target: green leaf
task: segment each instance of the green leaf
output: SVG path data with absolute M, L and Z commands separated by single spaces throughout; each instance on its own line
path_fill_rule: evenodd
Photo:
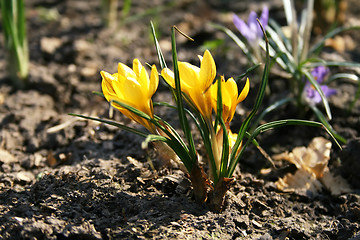
M 286 71 L 292 74 L 296 71 L 295 70 L 294 63 L 289 61 L 287 54 L 279 50 L 277 46 L 273 40 L 272 39 L 269 43 L 268 47 L 269 49 L 269 54 L 276 62 L 282 68 Z M 260 41 L 259 43 L 262 49 L 264 49 L 266 52 L 266 42 L 264 41 Z
M 93 94 L 100 96 L 105 98 L 104 94 L 101 92 L 96 91 L 92 91 Z
M 269 19 L 269 24 L 277 34 L 281 40 L 284 44 L 287 50 L 290 52 L 292 51 L 292 48 L 291 43 L 287 37 L 285 36 L 283 31 L 281 27 L 277 22 L 272 19 Z
M 247 69 L 246 72 L 237 77 L 236 78 L 235 80 L 237 83 L 241 80 L 251 72 L 256 69 L 262 64 L 260 63 L 258 63 L 253 66 Z
M 152 123 L 162 131 L 169 137 L 171 141 L 167 142 L 170 147 L 172 148 L 173 147 L 177 149 L 173 149 L 178 155 L 183 162 L 185 166 L 190 173 L 191 170 L 193 165 L 194 159 L 193 153 L 189 151 L 185 144 L 182 140 L 177 134 L 176 131 L 171 131 L 171 132 L 159 122 L 160 117 L 156 119 L 151 117 L 145 113 L 137 109 L 122 102 L 115 100 L 110 101 L 113 102 L 117 104 L 131 112 L 151 122 Z M 161 122 L 166 123 L 165 121 L 161 120 Z
M 198 129 L 201 133 L 202 129 L 201 127 L 200 127 L 198 119 L 196 118 L 192 112 L 185 108 L 184 109 L 185 111 L 188 116 L 190 116 L 190 117 L 194 122 L 198 128 Z M 153 102 L 153 105 L 156 106 L 161 106 L 170 107 L 168 108 L 176 109 L 177 111 L 177 107 L 170 104 L 166 102 Z M 169 127 L 171 127 L 170 124 Z M 164 122 L 166 123 L 165 120 Z
M 156 50 L 158 57 L 161 69 L 167 68 L 167 66 L 162 52 L 158 41 L 156 35 L 155 29 L 153 24 L 151 20 L 150 24 L 151 26 L 151 30 L 153 37 L 154 41 Z
M 286 119 L 284 120 L 279 120 L 264 124 L 256 128 L 254 132 L 253 132 L 239 152 L 236 163 L 231 165 L 229 169 L 228 176 L 226 177 L 232 177 L 232 175 L 235 169 L 236 165 L 244 152 L 246 148 L 252 141 L 255 137 L 264 132 L 278 127 L 293 125 L 299 125 L 316 127 L 320 127 L 324 128 L 341 150 L 341 147 L 334 135 L 330 132 L 328 130 L 322 123 L 312 121 L 293 119 Z
M 3 32 L 4 32 L 5 48 L 7 50 L 9 58 L 7 58 L 9 67 L 8 71 L 15 87 L 20 88 L 26 87 L 29 70 L 29 57 L 26 28 L 25 9 L 24 0 L 0 0 L 1 11 Z
M 194 164 L 197 160 L 197 158 L 195 146 L 188 121 L 186 117 L 183 104 L 181 88 L 179 72 L 178 64 L 176 47 L 175 34 L 175 29 L 173 26 L 171 36 L 172 48 L 173 66 L 174 70 L 175 86 L 175 91 L 177 108 L 178 110 L 180 123 L 184 133 L 189 145 L 190 150 L 190 155 Z
M 261 83 L 260 84 L 259 91 L 253 108 L 249 115 L 242 124 L 239 131 L 236 142 L 235 143 L 232 150 L 230 157 L 230 164 L 229 168 L 231 169 L 235 169 L 235 165 L 236 165 L 239 159 L 239 156 L 236 157 L 236 154 L 241 142 L 243 139 L 249 127 L 251 121 L 258 110 L 262 102 L 265 92 L 268 81 L 269 73 L 269 67 L 270 61 L 268 40 L 264 30 L 259 21 L 258 21 L 263 31 L 265 37 L 266 45 L 266 58 L 264 70 Z
M 149 121 L 153 120 L 149 115 L 135 108 L 120 101 L 116 100 L 111 100 L 110 103 L 115 103 L 126 109 L 135 114 Z
M 164 120 L 163 120 L 159 117 L 155 115 L 154 118 L 157 122 L 161 122 L 164 125 L 169 129 L 168 131 L 170 132 L 172 136 L 174 136 L 177 140 L 183 147 L 185 149 L 187 149 L 187 146 L 186 145 L 179 134 L 177 132 L 169 123 Z
M 289 102 L 294 100 L 294 98 L 290 97 L 286 97 L 288 98 L 285 98 L 278 100 L 269 106 L 264 110 L 261 113 L 256 120 L 252 124 L 252 130 L 249 132 L 253 132 L 253 130 L 257 127 L 259 123 L 265 116 L 267 114 L 271 112 L 288 103 Z
M 145 140 L 146 143 L 150 142 L 159 141 L 163 142 L 167 142 L 169 139 L 165 137 L 158 135 L 151 134 L 147 135 L 147 136 Z
M 308 0 L 307 3 L 306 9 L 303 9 L 301 24 L 299 28 L 300 34 L 299 39 L 303 40 L 301 46 L 299 43 L 299 49 L 301 53 L 300 58 L 300 62 L 301 62 L 308 57 L 309 47 L 309 45 L 311 34 L 313 19 L 314 0 Z
M 360 63 L 352 62 L 347 62 L 329 61 L 320 61 L 318 62 L 313 62 L 306 64 L 305 63 L 305 67 L 312 68 L 319 66 L 325 66 L 332 67 L 330 66 L 337 67 L 343 67 L 354 68 L 358 68 L 360 67 Z
M 286 56 L 288 60 L 288 65 L 289 63 L 293 63 L 295 62 L 294 58 L 290 52 L 292 50 L 287 49 L 282 40 L 281 36 L 279 36 L 275 30 L 273 30 L 271 26 L 267 26 L 267 31 L 270 37 L 274 42 L 278 50 L 277 49 L 277 53 L 279 51 L 283 52 Z
M 313 111 L 323 125 L 324 125 L 328 132 L 330 132 L 336 139 L 344 144 L 346 144 L 347 140 L 343 137 L 337 133 L 336 132 L 332 127 L 331 125 L 326 119 L 322 112 L 315 106 L 310 106 Z
M 336 73 L 338 74 L 334 74 L 329 77 L 324 83 L 326 85 L 330 84 L 333 81 L 339 79 L 348 79 L 358 83 L 360 83 L 359 79 L 360 79 L 356 74 L 344 73 Z
M 204 146 L 209 158 L 209 160 L 213 170 L 214 182 L 218 182 L 218 173 L 216 169 L 215 159 L 213 154 L 211 142 L 209 138 L 210 134 L 209 132 L 209 128 L 206 123 L 202 116 L 197 109 L 193 106 L 192 109 L 195 114 L 195 115 L 190 111 L 188 109 L 184 108 L 185 112 L 191 117 L 196 125 L 203 140 Z M 177 107 L 163 102 L 157 102 L 153 104 L 156 106 L 164 106 L 169 107 L 175 109 L 177 109 Z M 184 95 L 182 96 L 186 98 L 186 94 L 182 94 Z
M 220 171 L 220 177 L 224 177 L 227 175 L 227 171 L 229 158 L 229 144 L 228 135 L 224 120 L 222 115 L 223 111 L 222 96 L 222 89 L 221 91 L 222 85 L 222 80 L 218 78 L 217 83 L 218 81 L 217 87 L 218 85 L 217 92 L 217 114 L 216 118 L 218 122 L 219 122 L 223 132 L 223 140 L 221 158 L 220 168 L 219 173 Z M 217 128 L 215 124 L 215 132 Z M 214 137 L 216 138 L 216 133 Z M 216 186 L 216 181 L 215 184 Z
M 110 120 L 109 120 L 98 118 L 82 115 L 81 114 L 69 113 L 68 115 L 82 118 L 90 120 L 92 120 L 100 122 L 114 126 L 127 131 L 138 135 L 143 137 L 147 137 L 148 134 L 146 133 L 133 128 L 131 128 L 117 122 Z

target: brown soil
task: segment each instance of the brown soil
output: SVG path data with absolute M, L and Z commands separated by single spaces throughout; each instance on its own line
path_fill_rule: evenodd
M 170 27 L 174 24 L 197 40 L 192 43 L 179 36 L 178 41 L 178 56 L 180 60 L 198 64 L 197 55 L 202 54 L 201 46 L 211 40 L 224 39 L 217 49 L 211 50 L 216 62 L 219 73 L 227 77 L 241 75 L 247 67 L 244 55 L 225 34 L 209 26 L 208 22 L 217 22 L 235 30 L 231 23 L 231 11 L 246 18 L 250 10 L 261 11 L 263 5 L 249 1 L 194 1 L 190 0 L 172 1 L 134 1 L 129 15 L 116 31 L 102 28 L 100 14 L 100 1 L 84 1 L 31 0 L 26 2 L 31 63 L 30 70 L 30 86 L 24 90 L 13 89 L 8 78 L 4 52 L 0 53 L 0 239 L 287 239 L 360 239 L 359 155 L 360 139 L 360 100 L 349 116 L 347 109 L 356 91 L 356 85 L 347 81 L 335 81 L 332 86 L 340 92 L 330 100 L 334 118 L 331 122 L 336 130 L 349 140 L 342 152 L 333 145 L 329 167 L 333 172 L 342 176 L 350 183 L 353 189 L 351 193 L 333 196 L 325 190 L 313 197 L 292 193 L 284 193 L 277 190 L 274 182 L 285 173 L 294 170 L 294 166 L 283 162 L 267 176 L 259 171 L 272 165 L 252 146 L 248 149 L 235 174 L 237 180 L 227 195 L 224 210 L 220 213 L 212 213 L 206 205 L 201 206 L 194 202 L 189 180 L 179 169 L 164 167 L 153 149 L 145 150 L 141 149 L 142 138 L 109 126 L 68 116 L 69 112 L 102 117 L 108 117 L 108 102 L 93 95 L 91 91 L 100 91 L 100 69 L 115 73 L 118 61 L 131 66 L 132 58 L 139 58 L 141 62 L 158 63 L 149 28 L 149 21 L 153 20 L 157 29 L 161 46 L 167 61 L 171 64 Z M 308 144 L 312 138 L 320 135 L 329 138 L 323 130 L 304 127 L 288 127 L 264 133 L 258 140 L 263 148 L 271 154 Z M 287 84 L 285 80 L 273 76 L 270 80 L 271 97 L 267 95 L 264 106 L 286 95 Z M 269 115 L 266 120 L 296 118 L 315 119 L 311 112 L 299 116 L 296 108 L 291 105 Z M 355 50 L 339 53 L 327 48 L 324 57 L 336 57 L 351 61 L 359 61 L 360 51 Z M 251 75 L 253 88 L 247 101 L 240 106 L 242 112 L 248 113 L 251 109 L 259 80 L 256 75 Z M 274 18 L 284 22 L 281 1 L 263 1 L 270 6 L 270 14 Z M 170 100 L 170 96 L 163 84 L 155 97 L 155 101 Z M 176 126 L 176 115 L 165 113 L 165 109 L 155 110 Z M 360 10 L 350 6 L 347 22 L 356 20 Z M 130 126 L 139 127 L 116 112 L 115 119 Z M 360 39 L 359 32 L 346 34 L 357 44 Z M 236 114 L 234 122 L 241 122 L 245 117 Z M 58 16 L 50 20 L 51 12 L 58 12 Z M 349 5 L 356 6 L 357 1 L 349 1 Z M 5 47 L 1 37 L 0 46 Z

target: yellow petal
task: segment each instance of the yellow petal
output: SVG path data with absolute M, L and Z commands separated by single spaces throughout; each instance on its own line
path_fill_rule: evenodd
M 204 54 L 203 58 L 201 62 L 200 72 L 200 76 L 199 83 L 197 84 L 201 84 L 200 87 L 204 90 L 208 88 L 214 79 L 216 75 L 216 68 L 214 60 L 211 54 L 207 49 Z
M 231 133 L 233 132 L 229 129 L 228 133 L 229 145 L 231 149 L 234 145 L 236 141 L 238 134 L 235 133 Z
M 113 74 L 103 71 L 100 72 L 100 73 L 102 77 L 102 90 L 105 97 L 109 102 L 115 95 L 116 95 L 112 84 L 113 84 L 114 81 L 116 81 L 118 75 L 117 73 Z
M 149 87 L 150 83 L 149 76 L 145 68 L 146 67 L 142 67 L 140 74 L 140 75 L 137 79 L 137 80 L 139 83 L 143 92 L 144 92 L 144 95 L 148 95 L 147 94 L 149 90 Z
M 222 103 L 228 106 L 230 106 L 234 104 L 236 104 L 237 92 L 237 86 L 235 82 L 232 78 L 231 78 L 226 81 L 226 82 L 222 79 L 221 84 L 222 82 Z
M 231 99 L 235 101 L 238 97 L 238 90 L 237 85 L 234 79 L 232 77 L 228 79 L 225 84 L 224 88 L 228 93 Z
M 169 69 L 168 68 L 164 68 L 161 72 L 162 77 L 163 77 L 168 84 L 173 88 L 175 88 L 175 86 L 174 73 Z
M 159 77 L 157 69 L 155 65 L 153 65 L 151 71 L 150 81 L 149 92 L 149 97 L 151 97 L 156 91 L 158 87 L 159 81 Z
M 118 63 L 118 73 L 120 76 L 124 76 L 126 78 L 130 77 L 136 79 L 136 75 L 134 71 L 130 68 L 124 64 L 122 63 Z
M 191 90 L 189 94 L 191 100 L 196 107 L 199 111 L 205 118 L 209 119 L 211 118 L 212 108 L 212 100 L 210 91 L 206 91 L 205 93 L 202 93 L 198 91 L 196 92 L 197 89 L 189 89 Z
M 138 59 L 134 59 L 133 62 L 133 71 L 136 75 L 138 78 L 140 75 L 141 71 L 143 67 L 139 60 Z
M 181 81 L 181 87 L 184 92 L 186 92 L 191 88 L 197 87 L 198 89 L 198 81 L 200 74 L 200 69 L 197 67 L 189 63 L 185 62 L 178 62 L 179 72 L 180 77 Z
M 115 94 L 117 98 L 121 99 L 125 99 L 125 96 L 123 96 L 127 93 L 123 91 L 123 86 L 126 84 L 127 78 L 126 78 L 123 76 L 118 74 L 117 80 L 112 82 L 112 86 Z
M 236 83 L 233 78 L 229 78 L 226 82 L 223 76 L 221 76 L 221 80 L 217 80 L 215 84 L 211 86 L 212 96 L 212 106 L 216 113 L 217 111 L 217 93 L 218 83 L 221 82 L 222 86 L 221 85 L 222 97 L 223 112 L 222 114 L 224 121 L 227 122 L 231 121 L 235 112 L 237 96 L 237 87 Z
M 237 100 L 237 103 L 239 103 L 243 101 L 247 96 L 249 92 L 250 86 L 249 80 L 248 77 L 245 85 L 239 96 Z
M 136 108 L 139 108 L 139 105 L 142 105 L 144 100 L 145 101 L 147 100 L 145 99 L 144 99 L 144 95 L 141 86 L 136 79 L 131 78 L 127 78 L 126 82 L 125 83 L 119 90 L 124 94 L 124 99 L 122 99 L 130 104 L 128 105 L 131 105 Z M 120 95 L 118 92 L 117 93 L 117 95 Z
M 141 64 L 139 60 L 134 59 L 133 64 L 133 69 L 121 63 L 118 64 L 118 73 L 112 74 L 103 71 L 101 72 L 102 78 L 102 88 L 105 96 L 108 101 L 116 100 L 122 102 L 143 112 L 153 118 L 153 108 L 151 98 L 157 88 L 159 79 L 155 64 L 152 68 L 151 79 L 149 79 L 149 76 L 146 70 Z M 155 126 L 146 120 L 113 102 L 112 105 L 129 118 L 145 126 L 150 132 L 155 133 Z
M 231 82 L 229 80 L 225 82 L 226 81 L 222 78 L 221 82 L 222 86 L 222 102 L 223 114 L 222 112 L 223 120 L 226 122 L 228 122 L 229 118 L 231 118 L 231 111 L 233 103 L 232 92 L 233 91 Z M 236 83 L 235 86 L 236 88 Z
M 211 93 L 211 97 L 212 99 L 211 104 L 213 108 L 216 112 L 217 106 L 217 94 L 218 82 L 220 81 L 216 81 L 216 83 L 212 85 L 211 85 L 209 90 Z

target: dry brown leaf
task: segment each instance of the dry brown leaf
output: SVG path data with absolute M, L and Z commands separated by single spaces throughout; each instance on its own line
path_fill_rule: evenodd
M 348 193 L 352 192 L 352 190 L 350 186 L 345 179 L 340 176 L 335 176 L 327 169 L 324 173 L 322 178 L 320 180 L 325 187 L 330 191 L 332 195 L 339 195 L 344 193 Z
M 315 137 L 310 143 L 308 147 L 295 147 L 290 153 L 286 152 L 273 156 L 273 160 L 284 160 L 288 161 L 296 166 L 298 170 L 293 174 L 287 174 L 276 182 L 278 189 L 288 192 L 295 192 L 299 194 L 311 193 L 316 195 L 321 189 L 322 185 L 334 195 L 338 195 L 342 193 L 350 192 L 352 190 L 345 180 L 340 176 L 335 177 L 331 174 L 327 165 L 330 158 L 331 142 L 321 137 Z
M 277 188 L 285 192 L 294 192 L 300 195 L 316 195 L 321 190 L 322 186 L 321 181 L 317 180 L 315 175 L 305 170 L 300 168 L 293 174 L 288 173 L 284 177 L 279 179 L 276 183 Z

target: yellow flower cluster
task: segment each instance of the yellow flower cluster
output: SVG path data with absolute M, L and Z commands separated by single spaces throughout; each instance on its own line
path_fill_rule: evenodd
M 185 62 L 178 62 L 181 90 L 187 97 L 189 104 L 197 109 L 207 122 L 211 124 L 213 110 L 217 112 L 217 85 L 220 81 L 222 90 L 223 119 L 228 128 L 229 139 L 231 137 L 230 147 L 236 138 L 230 131 L 229 124 L 233 118 L 237 104 L 244 100 L 248 94 L 249 90 L 249 79 L 247 79 L 246 84 L 239 95 L 236 83 L 233 78 L 229 78 L 226 82 L 223 76 L 214 85 L 213 82 L 216 76 L 216 68 L 214 60 L 210 52 L 206 50 L 203 56 L 199 56 L 200 60 L 200 68 L 189 63 Z M 154 64 L 152 67 L 150 77 L 147 72 L 138 59 L 134 59 L 132 69 L 122 63 L 118 63 L 118 72 L 113 74 L 101 70 L 102 80 L 102 90 L 105 97 L 108 101 L 116 100 L 122 102 L 143 112 L 153 118 L 153 107 L 151 98 L 157 89 L 159 80 L 158 72 Z M 146 127 L 152 133 L 156 133 L 155 125 L 113 102 L 112 105 L 125 115 L 131 119 Z M 170 86 L 175 88 L 175 83 L 174 74 L 170 69 L 166 68 L 162 70 L 161 75 Z
M 133 59 L 133 69 L 130 68 L 122 63 L 118 63 L 118 73 L 111 74 L 101 70 L 102 82 L 102 90 L 105 97 L 108 101 L 116 100 L 122 102 L 143 112 L 153 118 L 153 106 L 151 98 L 157 89 L 159 81 L 159 76 L 155 65 L 152 66 L 150 77 L 147 72 L 138 59 Z M 146 127 L 150 132 L 155 133 L 155 126 L 146 120 L 113 102 L 112 105 L 125 115 L 131 119 Z
M 216 68 L 214 60 L 210 52 L 206 50 L 203 57 L 200 57 L 201 64 L 200 68 L 186 62 L 178 62 L 179 70 L 181 89 L 189 98 L 193 104 L 203 116 L 206 120 L 211 120 L 212 110 L 217 110 L 217 83 L 213 84 L 216 74 Z M 226 123 L 229 123 L 233 118 L 237 104 L 245 99 L 249 91 L 249 82 L 248 78 L 245 86 L 239 96 L 237 85 L 233 78 L 229 78 L 226 82 L 222 76 L 221 78 L 223 113 L 223 118 Z M 166 68 L 162 70 L 161 74 L 169 85 L 175 88 L 174 74 L 170 69 Z

